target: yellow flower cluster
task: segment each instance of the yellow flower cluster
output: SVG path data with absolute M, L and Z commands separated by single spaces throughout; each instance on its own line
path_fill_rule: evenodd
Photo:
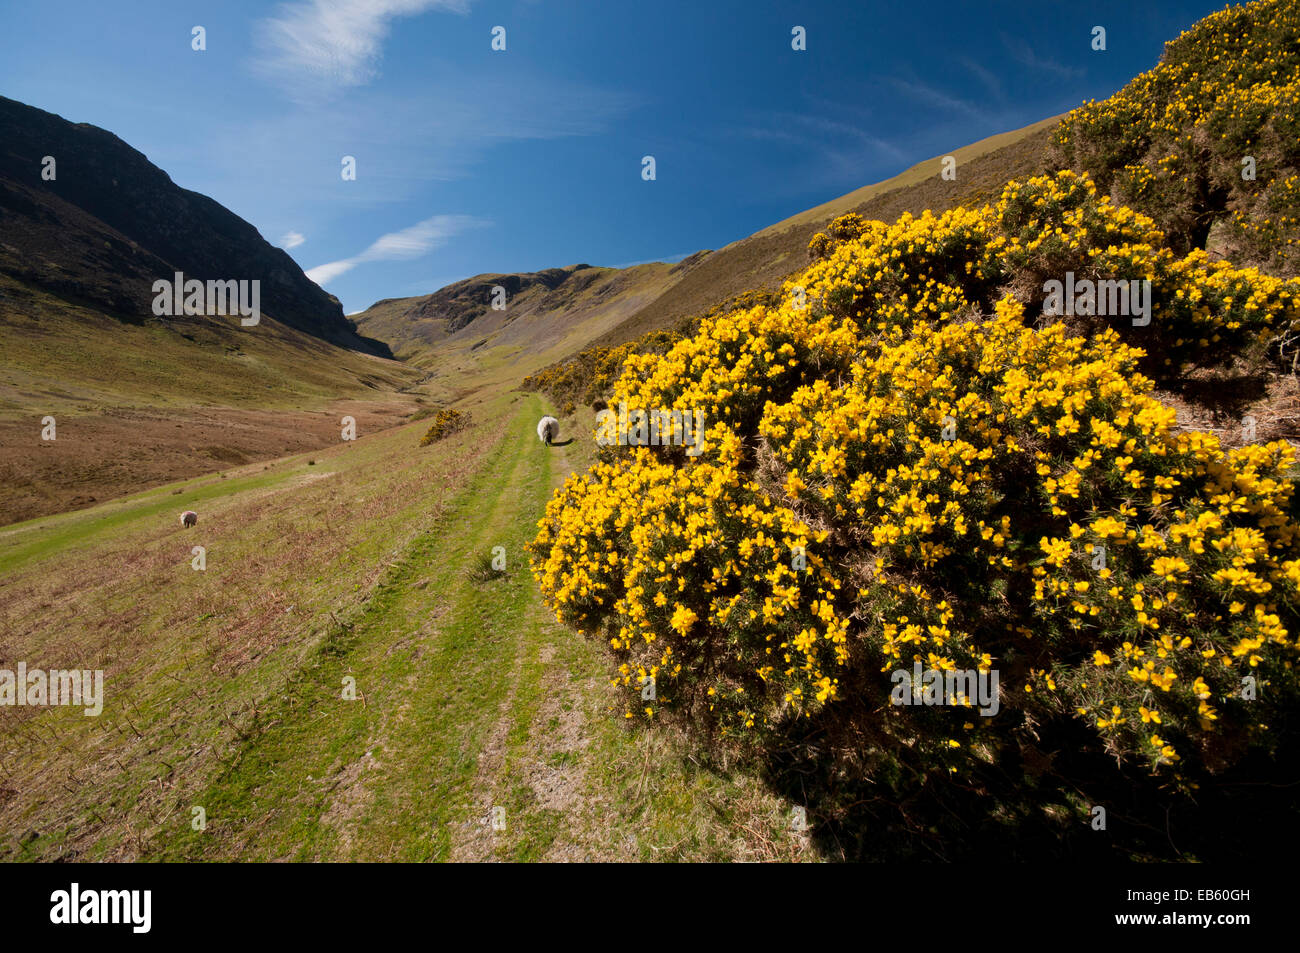
M 585 476 L 572 476 L 550 503 L 533 546 L 535 572 L 560 620 L 585 631 L 602 630 L 620 663 L 614 681 L 662 704 L 702 705 L 727 726 L 751 727 L 772 717 L 771 694 L 779 711 L 808 711 L 836 696 L 836 671 L 847 659 L 847 620 L 839 609 L 841 584 L 817 550 L 827 533 L 815 531 L 740 473 L 741 443 L 724 428 L 717 428 L 711 460 L 684 468 L 657 461 L 651 449 L 634 448 L 624 466 L 599 463 Z
M 1113 183 L 1121 200 L 1152 216 L 1181 254 L 1206 244 L 1214 221 L 1229 223 L 1231 255 L 1241 263 L 1253 263 L 1285 276 L 1300 271 L 1300 195 L 1284 183 L 1295 176 L 1300 157 L 1300 4 L 1293 0 L 1264 0 L 1220 10 L 1167 44 L 1161 62 L 1105 101 L 1090 101 L 1066 116 L 1053 138 L 1064 164 L 1088 172 L 1108 190 Z
M 1150 385 L 1134 371 L 1137 355 L 1108 330 L 1091 341 L 1067 336 L 1061 324 L 1039 331 L 1025 328 L 1020 304 L 1007 297 L 990 321 L 916 327 L 905 341 L 855 365 L 847 382 L 815 381 L 766 414 L 759 430 L 781 463 L 786 493 L 809 522 L 833 526 L 872 567 L 856 615 L 873 614 L 881 626 L 861 633 L 887 669 L 919 659 L 939 667 L 986 668 L 986 660 L 1047 654 L 1035 684 L 1077 712 L 1161 710 L 1171 739 L 1212 730 L 1217 714 L 1192 686 L 1210 684 L 1228 705 L 1268 644 L 1283 668 L 1294 659 L 1294 624 L 1281 625 L 1278 606 L 1294 606 L 1297 527 L 1289 516 L 1293 486 L 1283 476 L 1294 457 L 1284 442 L 1224 453 L 1213 436 L 1173 432 L 1174 412 L 1147 395 Z M 1103 728 L 1128 735 L 1133 749 L 1165 763 L 1176 760 L 1168 743 L 1148 748 L 1138 739 L 1149 720 L 1104 718 Z M 998 607 L 991 625 L 988 599 L 1021 597 Z M 1096 660 L 1082 667 L 1066 661 L 1077 656 Z
M 1078 717 L 1114 750 L 1178 772 L 1206 763 L 1218 737 L 1264 740 L 1273 713 L 1295 700 L 1300 561 L 1291 450 L 1284 442 L 1225 451 L 1212 435 L 1181 431 L 1140 369 L 1152 342 L 1171 361 L 1241 346 L 1295 312 L 1297 284 L 1168 250 L 1151 220 L 1099 197 L 1087 177 L 1063 173 L 1009 185 L 996 206 L 902 219 L 891 225 L 844 218 L 813 249 L 813 263 L 784 286 L 780 300 L 711 316 L 664 354 L 630 355 L 610 403 L 691 412 L 704 421 L 703 453 L 691 457 L 680 447 L 606 447 L 590 472 L 570 478 L 549 505 L 531 549 L 540 589 L 561 620 L 608 642 L 617 666 L 613 681 L 628 692 L 627 716 L 682 708 L 729 731 L 781 732 L 799 720 L 837 707 L 865 718 L 889 711 L 890 671 L 922 667 L 1002 673 L 1001 715 L 965 718 L 958 742 L 951 726 L 918 719 L 908 742 L 952 768 L 1014 743 L 1015 725 L 1052 718 Z M 1045 273 L 1097 274 L 1104 267 L 1153 282 L 1153 329 L 1035 321 Z
M 463 429 L 470 425 L 471 421 L 468 416 L 458 411 L 449 409 L 441 409 L 436 414 L 433 421 L 420 442 L 420 446 L 427 446 Z
M 1024 303 L 1031 318 L 1043 309 L 1047 282 L 1073 276 L 1150 283 L 1148 324 L 1134 328 L 1131 314 L 1073 317 L 1070 327 L 1090 334 L 1109 326 L 1122 329 L 1146 350 L 1143 370 L 1162 377 L 1177 375 L 1188 362 L 1209 365 L 1227 360 L 1253 342 L 1270 338 L 1300 322 L 1300 281 L 1270 277 L 1253 268 L 1238 269 L 1199 250 L 1180 257 L 1164 246 L 1162 233 L 1149 218 L 1100 196 L 1090 178 L 1065 171 L 1007 185 L 995 206 L 972 210 L 961 208 L 940 215 L 904 216 L 896 223 L 832 227 L 831 233 L 860 235 L 838 243 L 815 240 L 815 264 L 784 286 L 787 299 L 847 319 L 891 342 L 901 341 L 914 321 L 950 321 L 989 309 L 1000 294 L 1011 293 Z

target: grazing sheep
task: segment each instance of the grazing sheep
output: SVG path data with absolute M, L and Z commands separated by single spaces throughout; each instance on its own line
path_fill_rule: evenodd
M 193 511 L 186 511 L 181 514 L 180 520 L 183 528 L 187 528 L 196 525 L 197 521 L 197 514 Z
M 559 427 L 559 421 L 555 418 L 551 416 L 545 416 L 539 421 L 537 432 L 540 440 L 545 444 L 550 445 L 558 435 Z

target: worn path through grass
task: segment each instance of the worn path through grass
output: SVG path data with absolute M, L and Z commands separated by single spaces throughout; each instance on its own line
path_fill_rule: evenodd
M 807 842 L 789 831 L 788 809 L 750 777 L 699 764 L 674 734 L 661 730 L 628 732 L 621 724 L 599 647 L 556 624 L 539 598 L 524 551 L 553 488 L 582 461 L 579 446 L 542 448 L 533 431 L 544 404 L 533 395 L 512 406 L 500 439 L 433 526 L 393 561 L 361 610 L 336 625 L 313 659 L 270 709 L 259 713 L 212 781 L 178 817 L 177 828 L 156 835 L 145 856 L 160 859 L 322 860 L 442 860 L 726 859 L 806 856 Z M 501 574 L 481 571 L 496 546 L 504 549 L 507 570 Z M 195 805 L 205 809 L 207 829 L 195 832 L 188 823 Z M 356 701 L 342 698 L 347 677 L 355 679 Z

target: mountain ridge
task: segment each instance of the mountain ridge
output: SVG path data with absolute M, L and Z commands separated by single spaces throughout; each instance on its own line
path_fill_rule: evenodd
M 336 298 L 310 280 L 287 253 L 267 242 L 255 227 L 208 196 L 181 187 L 137 149 L 113 133 L 89 123 L 76 123 L 36 107 L 0 96 L 0 272 L 80 302 L 97 304 L 120 320 L 136 323 L 152 320 L 153 282 L 183 272 L 187 278 L 259 280 L 263 314 L 288 326 L 343 347 L 383 356 L 391 356 L 385 344 L 359 336 Z

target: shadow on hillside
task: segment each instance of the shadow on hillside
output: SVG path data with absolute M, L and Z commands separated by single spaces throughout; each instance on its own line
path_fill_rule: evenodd
M 1179 794 L 1135 766 L 1118 767 L 1080 723 L 1066 721 L 1035 727 L 1040 743 L 964 776 L 945 776 L 948 771 L 865 750 L 830 755 L 825 728 L 814 724 L 791 746 L 767 759 L 763 780 L 792 804 L 804 806 L 814 842 L 826 858 L 847 861 L 1029 862 L 1250 861 L 1289 856 L 1300 843 L 1300 769 L 1295 745 L 1270 757 L 1260 754 L 1248 758 L 1235 769 L 1203 782 L 1193 796 Z M 1105 808 L 1105 830 L 1094 829 L 1092 808 Z

